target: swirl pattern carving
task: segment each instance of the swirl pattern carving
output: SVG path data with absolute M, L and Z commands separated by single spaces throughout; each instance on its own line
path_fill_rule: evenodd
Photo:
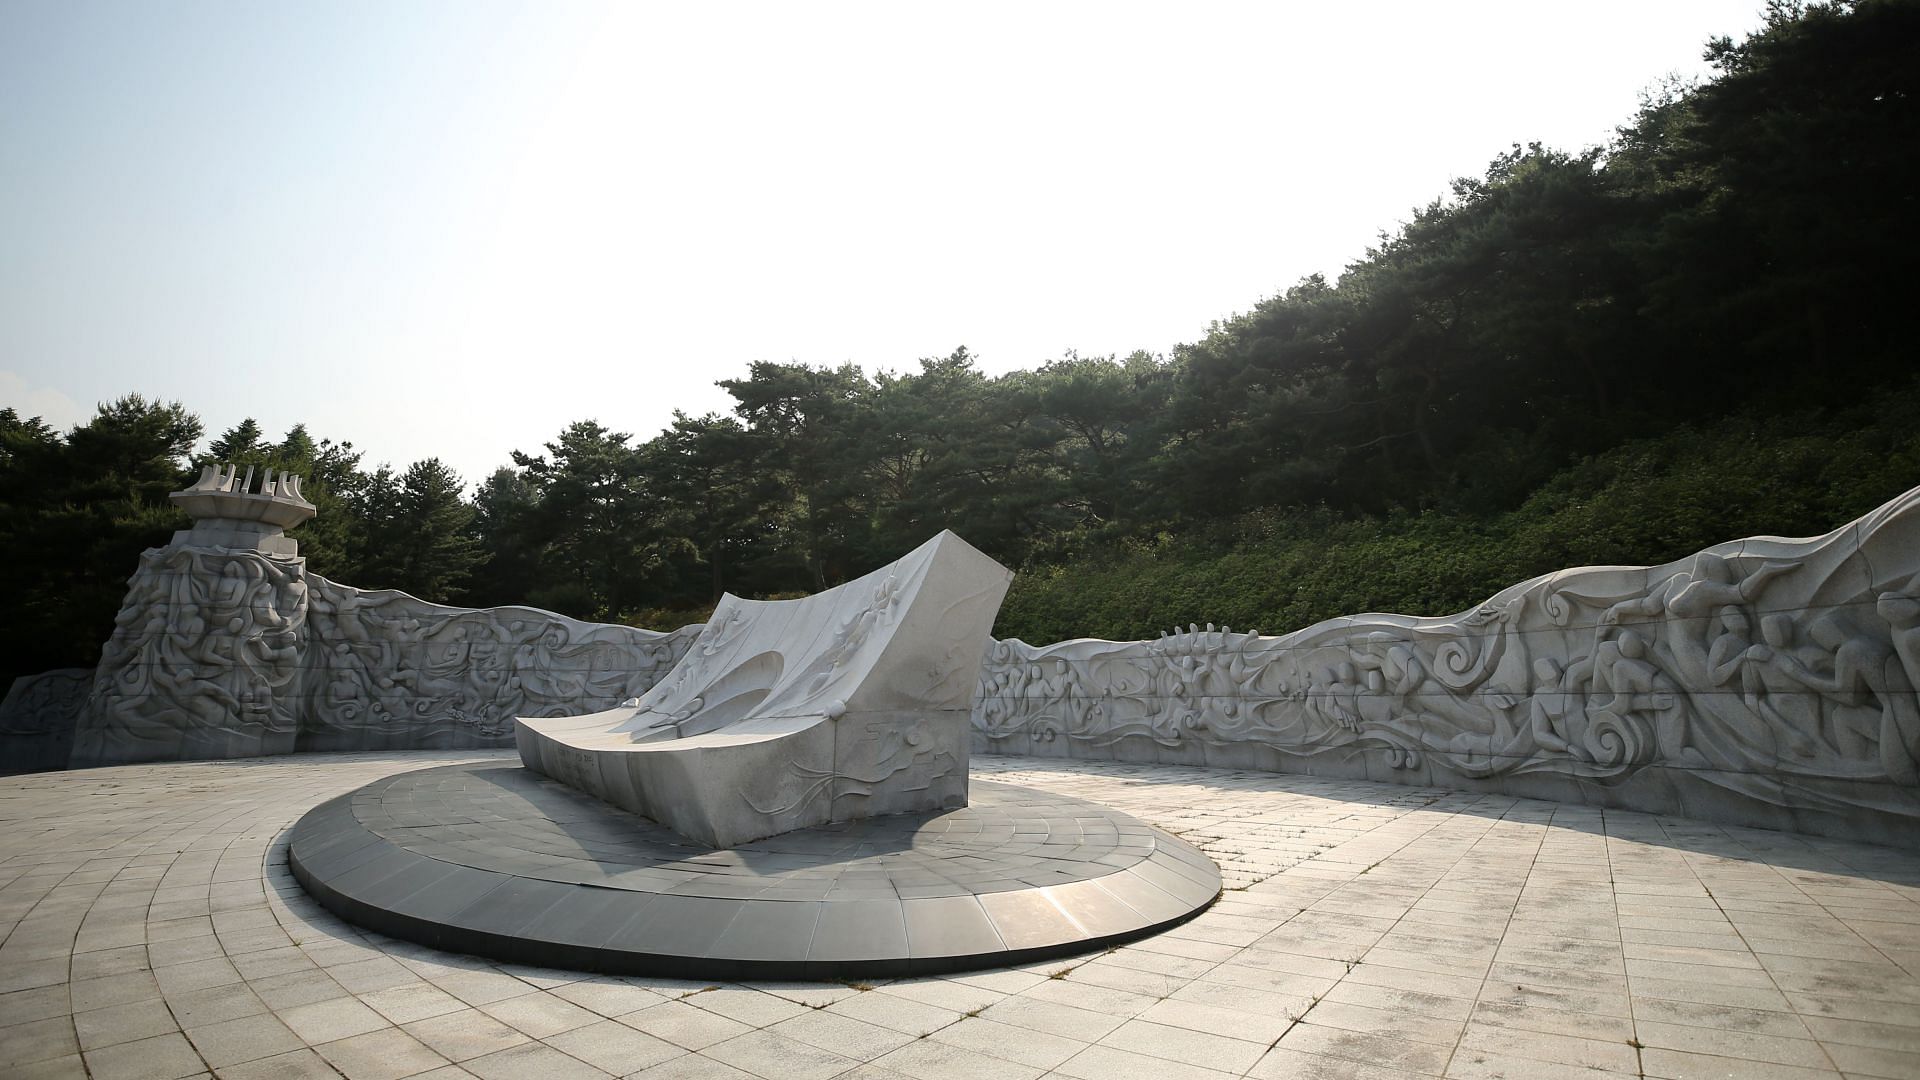
M 973 720 L 977 750 L 1264 768 L 1491 790 L 1796 829 L 1913 845 L 1920 799 L 1920 488 L 1823 537 L 1799 540 L 1763 537 L 1731 542 L 1661 567 L 1591 567 L 1561 571 L 1512 586 L 1470 612 L 1438 619 L 1372 613 L 1337 619 L 1278 637 L 1195 626 L 1145 642 L 1075 640 L 1037 648 L 1016 639 L 996 642 L 984 662 Z
M 74 765 L 331 750 L 511 747 L 514 716 L 557 716 L 582 707 L 607 708 L 646 691 L 685 654 L 699 627 L 663 633 L 623 626 L 587 623 L 527 607 L 471 609 L 435 605 L 396 591 L 355 589 L 307 572 L 303 560 L 266 551 L 177 544 L 147 552 L 136 572 L 78 721 L 71 758 Z
M 0 775 L 63 769 L 69 757 L 76 720 L 93 683 L 93 668 L 65 668 L 16 678 L 0 703 Z

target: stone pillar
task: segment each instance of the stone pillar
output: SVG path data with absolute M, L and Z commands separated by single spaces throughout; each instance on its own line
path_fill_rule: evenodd
M 69 765 L 75 767 L 149 761 L 239 757 L 291 752 L 299 727 L 301 658 L 306 643 L 309 585 L 304 561 L 284 531 L 314 516 L 315 507 L 300 495 L 300 477 L 266 471 L 257 484 L 251 466 L 242 477 L 237 466 L 207 466 L 196 484 L 171 496 L 193 519 L 192 528 L 178 532 L 167 546 L 144 552 L 103 654 L 89 699 L 81 712 Z

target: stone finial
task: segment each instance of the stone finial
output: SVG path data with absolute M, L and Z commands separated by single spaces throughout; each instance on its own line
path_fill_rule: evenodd
M 238 465 L 208 464 L 195 483 L 168 496 L 194 519 L 193 529 L 175 534 L 174 543 L 219 547 L 244 547 L 288 556 L 295 554 L 295 542 L 282 536 L 283 531 L 314 517 L 317 508 L 300 493 L 300 476 L 267 468 L 256 485 L 254 466 L 248 466 L 243 477 Z

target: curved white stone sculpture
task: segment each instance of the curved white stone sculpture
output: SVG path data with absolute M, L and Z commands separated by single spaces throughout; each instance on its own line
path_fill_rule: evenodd
M 518 744 L 527 767 L 666 825 L 690 838 L 722 848 L 803 827 L 875 815 L 966 805 L 969 710 L 989 632 L 1012 574 L 950 532 L 943 532 L 896 563 L 844 585 L 797 601 L 749 601 L 728 594 L 677 667 L 642 698 L 611 711 L 557 719 L 518 718 Z
M 1469 612 L 1439 619 L 1363 613 L 1276 637 L 1198 626 L 1151 642 L 1075 640 L 1037 648 L 1014 639 L 997 643 L 984 664 L 974 725 L 983 750 L 1218 765 L 1479 789 L 1913 845 L 1920 830 L 1920 488 L 1831 533 L 1810 539 L 1759 537 L 1725 543 L 1661 567 L 1576 567 L 1514 585 Z

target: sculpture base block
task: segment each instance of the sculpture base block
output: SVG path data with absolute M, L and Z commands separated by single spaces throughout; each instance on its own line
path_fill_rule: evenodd
M 295 878 L 324 906 L 360 926 L 433 947 L 509 961 L 593 971 L 708 979 L 811 979 L 885 977 L 1017 964 L 1100 948 L 1181 923 L 1207 907 L 1222 889 L 1218 869 L 1198 849 L 1126 815 L 1079 799 L 976 779 L 970 807 L 872 818 L 804 829 L 729 848 L 708 847 L 516 765 L 492 762 L 425 769 L 382 780 L 320 805 L 295 824 L 289 858 Z

